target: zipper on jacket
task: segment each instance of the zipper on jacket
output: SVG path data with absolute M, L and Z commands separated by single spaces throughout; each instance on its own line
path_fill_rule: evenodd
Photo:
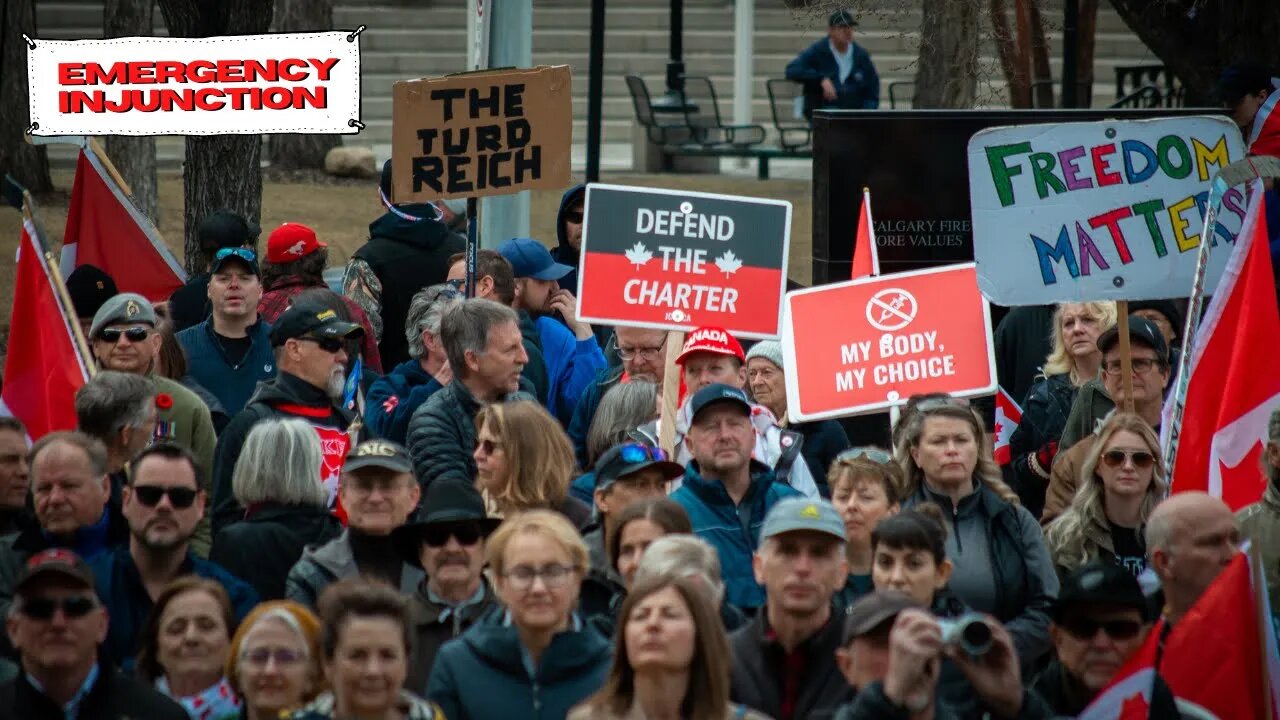
M 959 516 L 958 505 L 953 499 L 952 503 L 953 515 L 953 533 L 956 541 L 957 551 L 957 555 L 961 554 L 963 551 L 961 536 L 959 532 Z

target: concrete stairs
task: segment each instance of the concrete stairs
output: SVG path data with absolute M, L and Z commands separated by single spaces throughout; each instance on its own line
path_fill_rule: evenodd
M 346 136 L 347 143 L 374 145 L 381 157 L 389 152 L 391 121 L 391 85 L 398 79 L 441 75 L 465 69 L 465 2 L 461 0 L 337 0 L 334 16 L 335 29 L 353 29 L 362 23 L 369 28 L 362 34 L 362 118 L 368 127 L 357 136 Z M 655 94 L 662 92 L 668 50 L 669 0 L 613 0 L 607 9 L 603 114 L 603 143 L 622 147 L 630 144 L 634 113 L 622 76 L 635 73 L 644 77 Z M 585 141 L 589 0 L 534 0 L 533 57 L 535 64 L 569 64 L 574 70 L 574 140 L 580 146 Z M 777 0 L 753 0 L 756 4 L 753 65 L 755 74 L 752 108 L 754 121 L 767 125 L 770 119 L 765 80 L 782 76 L 785 65 L 800 49 L 825 33 L 825 18 L 806 11 L 789 11 Z M 722 115 L 732 117 L 733 35 L 733 0 L 685 0 L 684 42 L 687 73 L 711 76 L 720 97 Z M 869 51 L 882 77 L 882 107 L 888 107 L 888 84 L 913 79 L 921 11 L 915 3 L 903 2 L 890 9 L 863 13 L 856 41 Z M 1098 22 L 1094 93 L 1095 105 L 1104 106 L 1114 101 L 1115 66 L 1158 62 L 1107 5 L 1103 5 Z M 36 0 L 38 36 L 54 39 L 101 38 L 102 3 L 90 0 Z M 1004 106 L 1004 85 L 991 41 L 984 42 L 979 102 L 985 106 Z M 157 142 L 160 163 L 171 167 L 181 161 L 182 139 L 168 136 Z M 1054 76 L 1059 74 L 1060 32 L 1050 29 Z M 1045 11 L 1052 24 L 1061 14 L 1051 1 Z M 54 149 L 54 162 L 67 163 L 72 154 Z M 156 9 L 157 34 L 165 34 L 162 16 Z M 900 89 L 899 97 L 910 97 L 910 87 Z

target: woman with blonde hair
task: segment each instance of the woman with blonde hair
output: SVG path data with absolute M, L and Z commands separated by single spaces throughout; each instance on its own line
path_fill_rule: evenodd
M 476 445 L 474 456 L 477 468 L 476 486 L 484 496 L 491 514 L 501 516 L 534 509 L 546 509 L 560 512 L 582 531 L 592 520 L 592 508 L 568 493 L 570 481 L 575 476 L 576 464 L 571 441 L 547 410 L 533 400 L 488 404 L 476 416 Z
M 1070 506 L 1045 529 L 1046 540 L 1060 578 L 1093 560 L 1100 558 L 1121 566 L 1138 576 L 1147 568 L 1144 532 L 1146 523 L 1154 507 L 1166 494 L 1165 470 L 1157 435 L 1141 417 L 1116 412 L 1098 429 L 1098 437 L 1084 463 L 1078 488 Z
M 1041 375 L 1022 401 L 1022 418 L 1010 439 L 1014 485 L 1024 506 L 1037 518 L 1041 515 L 1052 462 L 1073 403 L 1081 386 L 1098 377 L 1103 356 L 1097 342 L 1100 335 L 1116 323 L 1117 311 L 1114 302 L 1059 303 L 1053 315 L 1052 349 L 1041 370 Z
M 569 720 L 640 720 L 648 718 L 685 718 L 701 720 L 728 720 L 732 718 L 765 719 L 761 714 L 729 702 L 731 653 L 728 640 L 710 595 L 691 578 L 669 575 L 654 575 L 639 582 L 623 603 L 613 665 L 603 689 L 568 714 Z
M 921 401 L 902 432 L 896 455 L 905 478 L 904 510 L 929 501 L 941 506 L 953 526 L 947 539 L 946 554 L 956 567 L 949 584 L 961 601 L 978 611 L 993 615 L 1006 626 L 1025 666 L 1034 663 L 1050 650 L 1049 612 L 1059 584 L 1038 522 L 1019 502 L 1016 494 L 1001 480 L 999 467 L 994 463 L 980 417 L 972 408 L 950 397 Z

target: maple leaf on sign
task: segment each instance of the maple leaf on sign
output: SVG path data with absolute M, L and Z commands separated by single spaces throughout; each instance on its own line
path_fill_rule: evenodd
M 726 250 L 724 254 L 715 259 L 715 265 L 728 276 L 732 274 L 741 268 L 743 263 L 740 259 L 735 256 L 732 250 Z
M 636 242 L 632 247 L 623 253 L 632 264 L 638 267 L 642 266 L 652 259 L 653 255 L 641 242 Z

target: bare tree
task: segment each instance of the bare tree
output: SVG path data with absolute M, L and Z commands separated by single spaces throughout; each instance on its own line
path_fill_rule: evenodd
M 978 74 L 978 27 L 979 5 L 969 0 L 923 0 L 923 13 L 920 34 L 920 41 L 914 88 L 913 107 L 918 108 L 971 108 L 975 104 Z
M 8 69 L 0 75 L 0 178 L 6 173 L 12 174 L 17 181 L 34 193 L 47 192 L 53 189 L 45 147 L 27 144 L 25 134 L 30 125 L 27 74 L 19 69 L 25 68 L 27 47 L 22 34 L 36 38 L 34 0 L 0 0 L 0 66 Z
M 1014 25 L 1011 31 L 1008 16 L 1008 4 L 1006 0 L 989 0 L 989 16 L 995 45 L 1008 92 L 1008 102 L 1012 108 L 1054 107 L 1054 97 L 1044 19 L 1039 10 L 1039 0 L 1014 0 Z M 1090 68 L 1087 75 L 1092 78 L 1092 39 L 1089 44 Z M 1080 75 L 1083 79 L 1086 73 L 1082 68 Z
M 202 272 L 208 261 L 201 250 L 196 235 L 199 222 L 208 214 L 221 209 L 229 209 L 256 223 L 260 220 L 262 187 L 261 158 L 262 140 L 260 135 L 243 135 L 188 136 L 185 143 L 184 187 L 185 262 L 187 272 Z M 273 0 L 157 0 L 171 36 L 202 37 L 265 33 L 271 24 Z
M 326 134 L 272 134 L 267 137 L 268 156 L 272 165 L 288 169 L 307 168 L 323 168 L 325 156 L 330 149 L 342 145 L 341 136 Z M 276 0 L 274 28 L 280 32 L 305 32 L 328 31 L 333 30 L 333 0 Z
M 105 151 L 129 187 L 134 204 L 154 222 L 158 222 L 158 197 L 156 171 L 156 149 L 154 136 L 133 136 L 111 135 L 105 137 Z M 104 38 L 153 35 L 154 0 L 106 0 L 104 10 Z

